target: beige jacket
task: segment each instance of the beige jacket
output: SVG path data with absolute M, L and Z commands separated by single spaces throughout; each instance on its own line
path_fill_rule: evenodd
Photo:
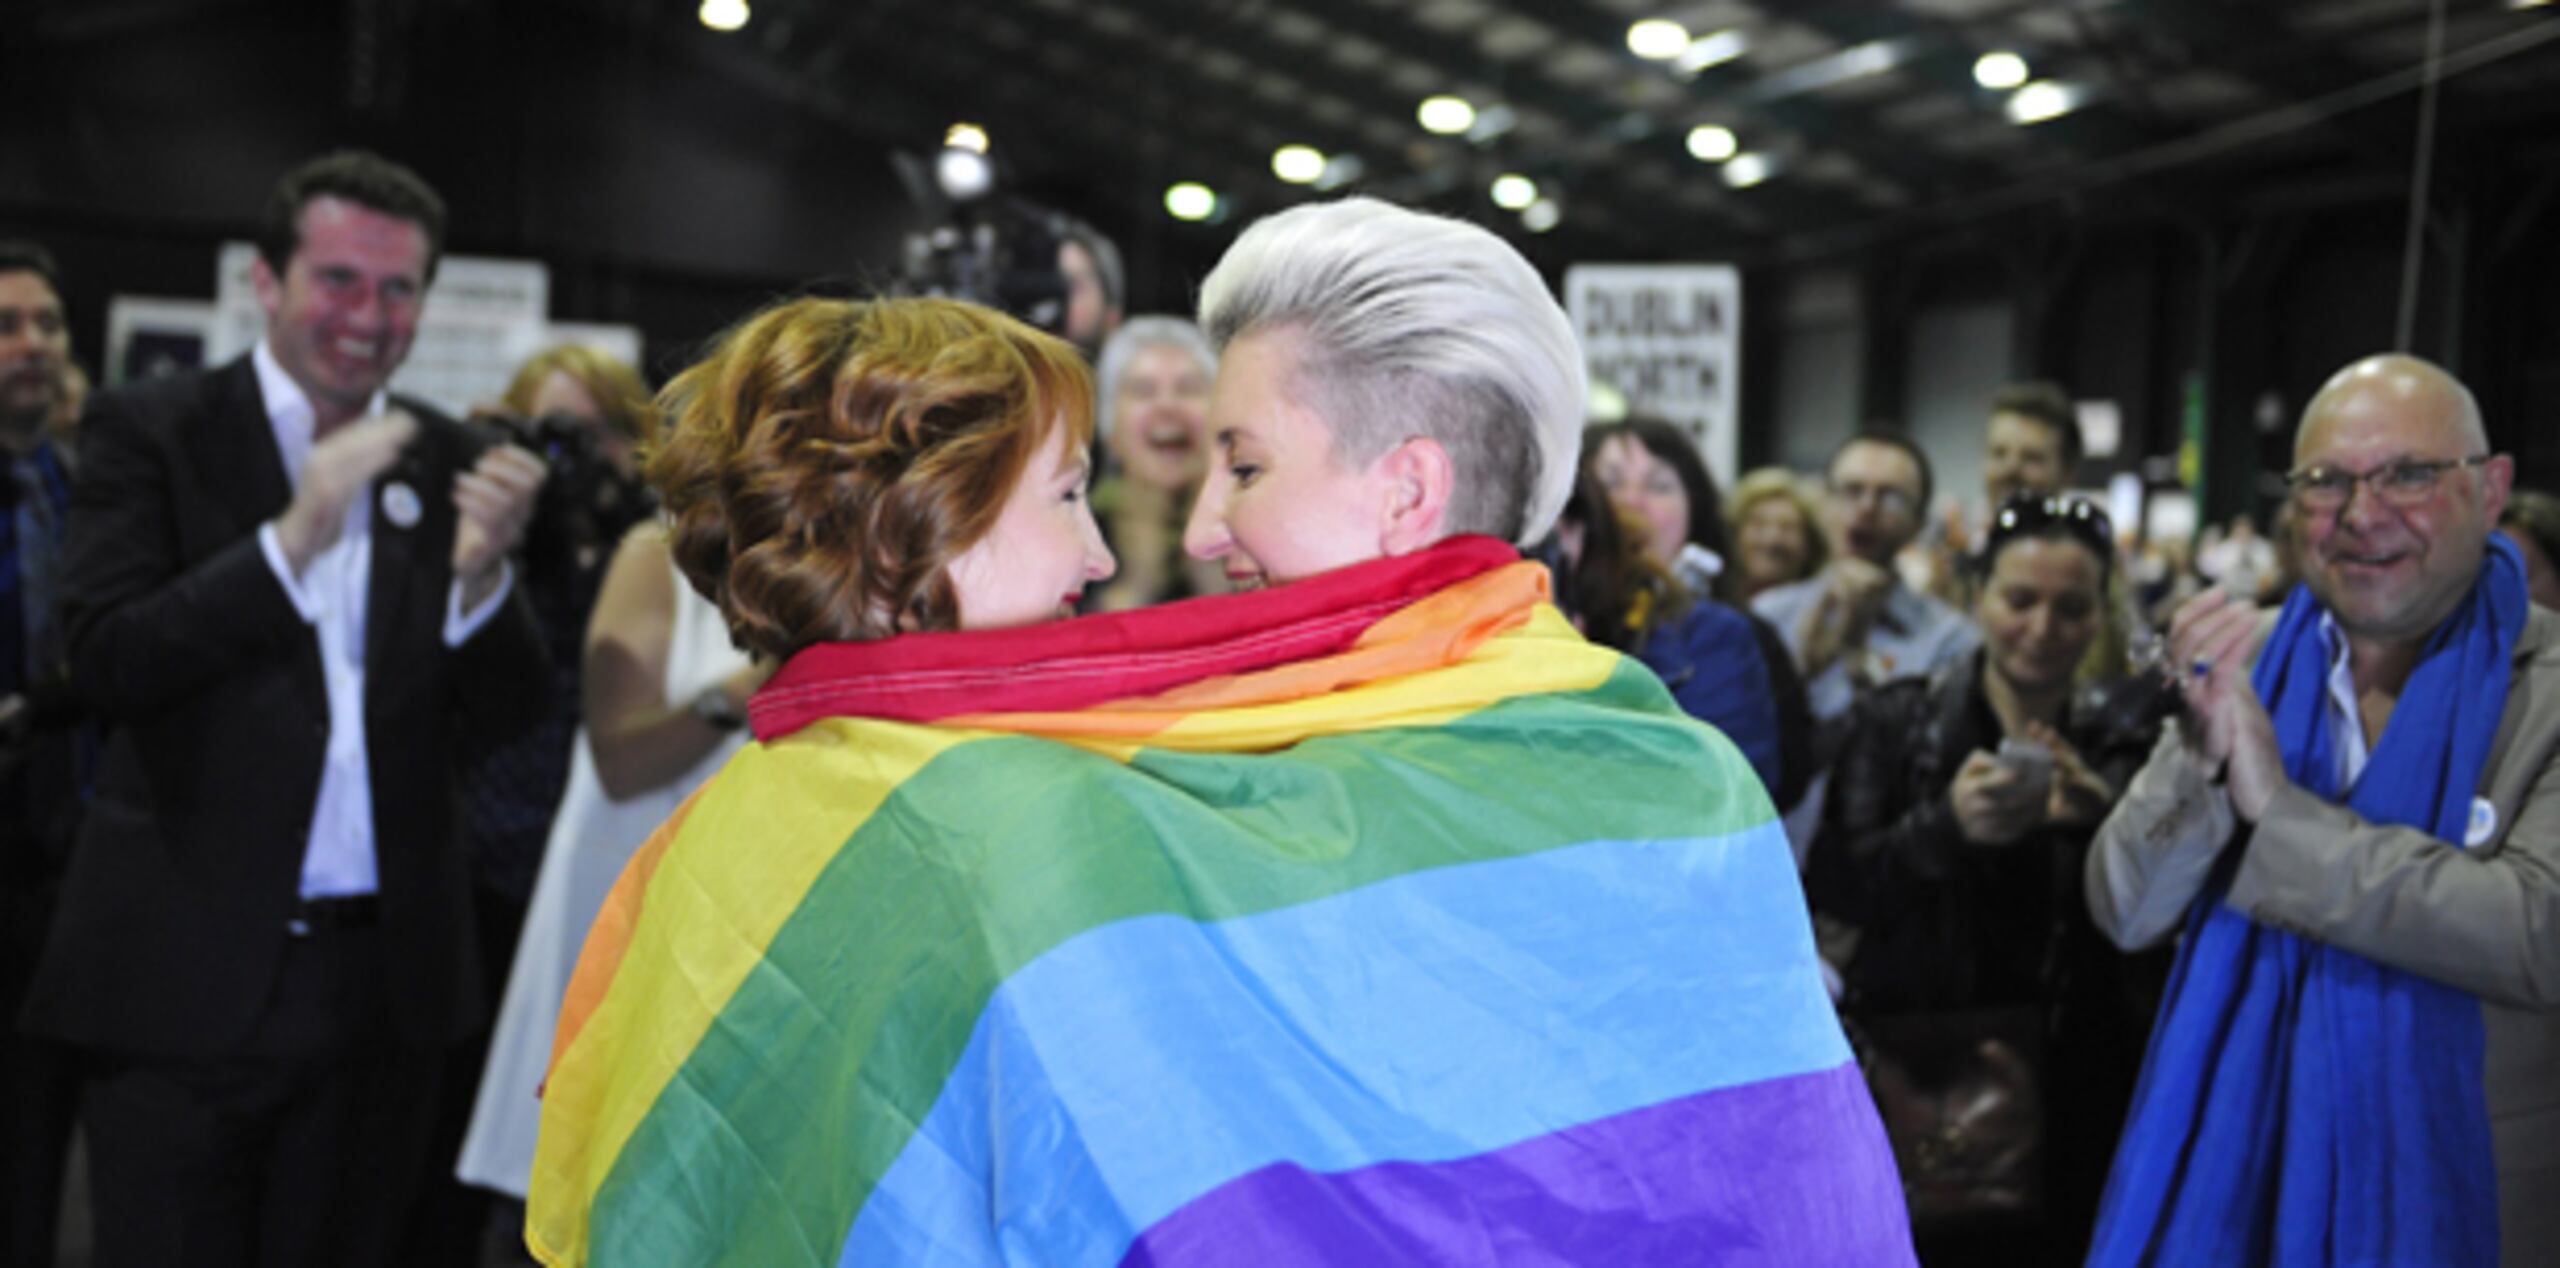
M 2344 807 L 2290 786 L 2278 793 L 2245 849 L 2226 902 L 2262 924 L 2328 943 L 2480 996 L 2486 1028 L 2486 1087 L 2499 1178 L 2503 1264 L 2541 1268 L 2560 1263 L 2560 616 L 2536 607 L 2518 642 L 2509 697 L 2480 789 L 2496 810 L 2496 826 L 2485 844 L 2460 850 L 2412 828 L 2371 824 Z M 2097 927 L 2126 950 L 2154 945 L 2175 933 L 2237 823 L 2226 789 L 2213 782 L 2171 726 L 2101 829 L 2086 862 L 2085 889 Z

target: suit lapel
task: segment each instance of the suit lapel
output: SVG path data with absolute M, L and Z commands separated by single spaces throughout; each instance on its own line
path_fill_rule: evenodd
M 258 532 L 259 526 L 278 517 L 291 502 L 292 488 L 250 357 L 245 354 L 206 378 L 204 407 L 182 432 L 180 442 L 204 493 L 223 512 L 226 522 L 210 540 L 229 541 Z M 328 717 L 325 679 L 316 635 L 305 638 L 292 658 L 292 678 L 299 696 L 314 720 Z
M 244 355 L 214 374 L 206 383 L 213 407 L 203 412 L 201 424 L 187 429 L 186 440 L 205 487 L 227 508 L 239 532 L 247 533 L 281 513 L 290 502 L 292 491 L 251 360 Z
M 371 489 L 371 550 L 365 640 L 367 702 L 384 696 L 403 679 L 395 657 L 401 644 L 399 633 L 423 615 L 413 610 L 421 584 L 422 554 L 426 540 L 449 540 L 449 532 L 439 532 L 452 515 L 448 499 L 437 495 L 443 485 L 433 474 L 427 456 L 432 442 L 423 417 L 418 435 L 402 458 Z M 438 611 L 432 626 L 440 632 L 443 618 Z M 397 504 L 404 514 L 394 517 L 388 509 Z

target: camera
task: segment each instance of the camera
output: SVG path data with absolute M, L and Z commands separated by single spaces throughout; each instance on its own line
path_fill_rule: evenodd
M 902 262 L 901 289 L 906 293 L 960 299 L 996 308 L 1051 334 L 1064 334 L 1067 310 L 1067 282 L 1059 267 L 1060 248 L 1067 235 L 1062 215 L 1019 200 L 1005 199 L 962 205 L 943 224 L 907 235 Z
M 524 553 L 527 569 L 538 577 L 564 577 L 596 571 L 628 530 L 655 511 L 655 497 L 638 478 L 625 475 L 604 453 L 598 430 L 608 425 L 562 413 L 530 417 L 491 411 L 477 417 L 493 434 L 491 440 L 519 447 L 542 459 L 549 470 L 525 534 Z
M 952 298 L 993 307 L 1051 334 L 1068 335 L 1069 283 L 1060 263 L 1064 243 L 1083 240 L 1092 251 L 1099 236 L 1068 214 L 1003 190 L 999 163 L 984 152 L 982 135 L 975 150 L 950 144 L 934 156 L 895 152 L 891 162 L 910 201 L 923 213 L 931 226 L 907 235 L 902 249 L 897 293 Z

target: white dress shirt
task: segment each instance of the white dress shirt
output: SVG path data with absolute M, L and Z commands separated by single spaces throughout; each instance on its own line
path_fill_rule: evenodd
M 2337 762 L 2337 793 L 2333 799 L 2343 804 L 2370 759 L 2369 748 L 2365 738 L 2346 638 L 2331 614 L 2323 609 L 2318 626 L 2330 659 L 2323 719 L 2331 734 Z
M 273 521 L 261 527 L 258 538 L 266 560 L 297 612 L 315 629 L 326 685 L 329 737 L 301 873 L 300 894 L 307 899 L 372 894 L 379 888 L 365 723 L 365 623 L 371 559 L 372 495 L 351 500 L 338 539 L 314 556 L 299 579 L 292 573 Z M 298 489 L 315 440 L 315 412 L 306 394 L 281 367 L 263 338 L 251 353 L 260 391 L 290 485 Z M 512 569 L 505 566 L 494 593 L 469 614 L 461 611 L 462 581 L 456 577 L 449 593 L 443 640 L 447 647 L 458 647 L 492 618 L 511 588 Z M 378 390 L 367 409 L 371 415 L 386 411 L 386 395 Z M 447 490 L 414 490 L 419 497 L 448 496 Z
M 1980 643 L 1979 631 L 1962 613 L 1895 580 L 1888 591 L 1881 610 L 1861 646 L 1842 648 L 1842 654 L 1820 673 L 1806 677 L 1809 713 L 1819 722 L 1846 715 L 1859 694 L 1853 664 L 1875 683 L 1911 676 L 1925 676 L 1945 664 L 1971 653 Z M 1803 617 L 1823 599 L 1829 587 L 1827 576 L 1817 576 L 1764 591 L 1751 601 L 1754 612 L 1774 626 L 1801 666 Z

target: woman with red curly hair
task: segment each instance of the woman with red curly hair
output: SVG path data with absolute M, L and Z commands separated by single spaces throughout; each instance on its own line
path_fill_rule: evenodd
M 935 298 L 850 302 L 804 299 L 773 307 L 729 333 L 709 358 L 678 376 L 661 395 L 671 435 L 647 466 L 671 523 L 673 555 L 694 586 L 720 606 L 741 648 L 779 661 L 817 643 L 873 641 L 907 633 L 1019 626 L 1071 613 L 1085 586 L 1115 570 L 1085 500 L 1093 422 L 1091 378 L 1070 346 L 990 309 Z

